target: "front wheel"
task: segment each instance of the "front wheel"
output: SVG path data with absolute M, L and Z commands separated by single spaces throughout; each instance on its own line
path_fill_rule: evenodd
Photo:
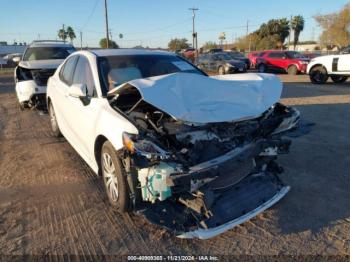
M 111 205 L 119 211 L 123 212 L 127 212 L 129 208 L 129 193 L 127 185 L 126 176 L 123 166 L 120 159 L 117 154 L 112 144 L 108 140 L 102 145 L 101 156 L 101 163 L 102 175 L 106 193 L 109 201 Z
M 58 125 L 57 119 L 53 106 L 52 101 L 49 105 L 49 112 L 51 127 L 53 134 L 56 137 L 61 137 L 62 135 Z
M 331 76 L 332 81 L 335 83 L 342 83 L 347 82 L 345 81 L 349 78 L 346 76 L 339 76 L 333 75 L 335 76 Z
M 322 84 L 326 83 L 329 77 L 326 70 L 323 66 L 317 66 L 313 68 L 310 71 L 309 75 L 310 79 L 313 84 Z

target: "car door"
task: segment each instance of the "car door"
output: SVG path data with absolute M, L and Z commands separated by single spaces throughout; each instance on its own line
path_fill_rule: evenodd
M 200 56 L 200 60 L 199 63 L 200 67 L 204 70 L 208 70 L 208 55 L 206 54 L 204 54 Z
M 98 108 L 99 101 L 96 90 L 96 85 L 89 60 L 84 55 L 80 55 L 73 75 L 72 86 L 77 85 L 81 85 L 86 87 L 87 93 L 86 97 L 80 98 L 72 96 L 68 96 L 68 102 L 67 109 L 70 113 L 67 117 L 67 121 L 69 124 L 73 138 L 79 151 L 91 161 L 93 161 L 93 147 L 95 135 L 95 126 L 99 111 L 99 106 Z
M 350 54 L 341 54 L 343 55 L 336 56 L 333 58 L 332 67 L 332 71 L 335 73 L 350 73 Z
M 287 63 L 288 63 L 286 54 L 283 52 L 271 52 L 267 54 L 268 66 L 273 69 L 277 69 L 279 70 L 284 69 L 287 67 Z
M 214 72 L 216 72 L 218 68 L 218 65 L 219 61 L 217 55 L 213 54 L 211 54 L 209 55 L 208 64 L 208 70 Z
M 60 128 L 64 136 L 68 139 L 71 137 L 71 131 L 69 123 L 68 117 L 70 113 L 67 107 L 69 105 L 68 96 L 68 92 L 73 80 L 73 75 L 76 65 L 79 56 L 72 56 L 66 60 L 64 64 L 61 68 L 59 74 L 59 78 L 55 84 L 54 93 L 53 105 L 57 116 Z

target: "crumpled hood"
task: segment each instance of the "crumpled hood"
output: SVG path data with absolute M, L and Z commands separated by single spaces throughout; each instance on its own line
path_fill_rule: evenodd
M 282 83 L 276 76 L 268 74 L 249 74 L 229 75 L 209 77 L 196 74 L 184 73 L 177 73 L 173 74 L 165 75 L 143 79 L 133 80 L 123 84 L 110 91 L 109 95 L 123 94 L 123 90 L 133 87 L 137 88 L 141 95 L 143 100 L 172 116 L 173 118 L 187 122 L 202 124 L 207 123 L 239 121 L 258 117 L 273 105 L 280 100 L 282 88 Z
M 54 59 L 50 60 L 40 60 L 24 61 L 20 61 L 19 66 L 24 68 L 31 69 L 55 69 L 65 60 L 63 59 Z

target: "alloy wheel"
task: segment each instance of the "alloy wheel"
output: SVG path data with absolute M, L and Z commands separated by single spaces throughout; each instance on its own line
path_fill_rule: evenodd
M 112 158 L 108 153 L 104 152 L 102 158 L 103 175 L 104 181 L 106 188 L 107 193 L 112 202 L 117 202 L 118 200 L 119 195 L 118 186 L 118 180 L 116 174 L 116 169 L 112 160 Z

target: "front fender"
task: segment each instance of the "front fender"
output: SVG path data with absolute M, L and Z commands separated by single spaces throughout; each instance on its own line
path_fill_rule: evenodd
M 100 116 L 96 124 L 96 140 L 100 136 L 104 136 L 108 140 L 109 140 L 115 149 L 116 150 L 120 150 L 123 146 L 122 136 L 123 132 L 127 132 L 133 134 L 138 134 L 138 129 L 126 118 L 121 114 L 111 107 L 106 98 L 102 104 L 102 108 Z

